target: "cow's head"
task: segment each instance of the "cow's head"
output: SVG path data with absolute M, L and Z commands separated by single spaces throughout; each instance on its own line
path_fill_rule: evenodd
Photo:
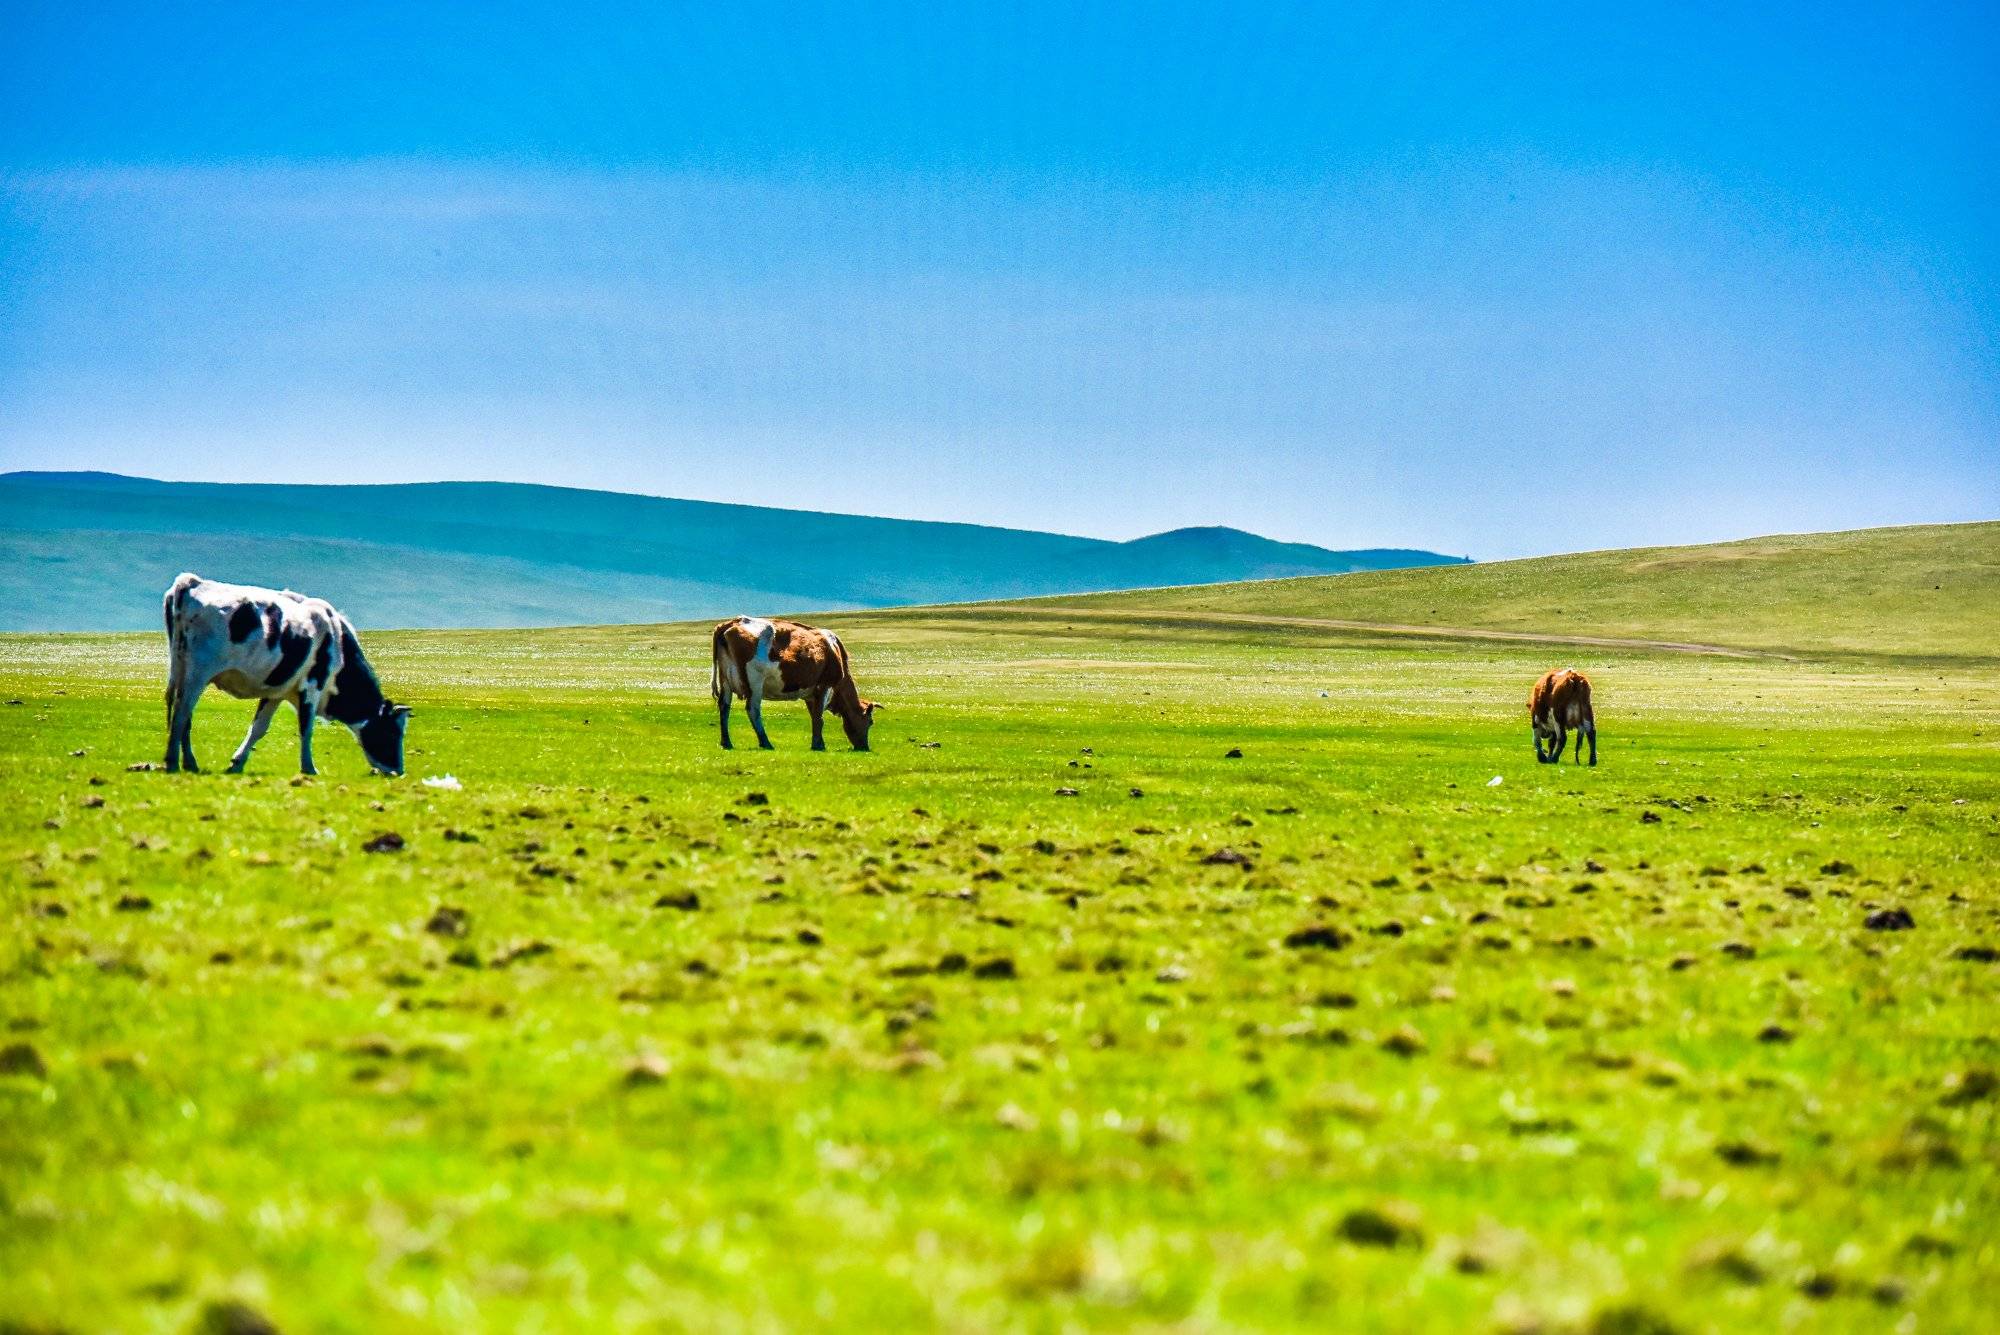
M 374 715 L 356 729 L 356 735 L 368 759 L 377 772 L 392 777 L 400 775 L 404 768 L 404 740 L 407 722 L 411 709 L 406 705 L 399 705 L 385 698 Z
M 878 706 L 875 702 L 860 699 L 857 695 L 853 704 L 841 712 L 843 728 L 852 747 L 858 751 L 869 751 L 868 738 L 873 715 Z

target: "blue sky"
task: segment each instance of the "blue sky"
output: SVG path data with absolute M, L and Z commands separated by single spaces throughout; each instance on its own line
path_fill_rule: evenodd
M 13 5 L 0 9 L 0 467 L 92 467 L 184 478 L 332 481 L 491 477 L 1120 536 L 1213 522 L 1334 546 L 1417 545 L 1480 557 L 2000 514 L 2000 23 L 1989 6 L 1524 6 L 900 7 L 266 5 Z

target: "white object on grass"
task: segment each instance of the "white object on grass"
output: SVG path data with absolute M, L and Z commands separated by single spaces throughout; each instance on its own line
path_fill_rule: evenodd
M 1503 776 L 1496 775 L 1488 781 L 1486 786 L 1490 787 L 1499 786 L 1503 783 Z
M 423 785 L 430 788 L 457 791 L 462 790 L 463 784 L 453 775 L 448 773 L 442 776 L 425 777 L 422 781 Z

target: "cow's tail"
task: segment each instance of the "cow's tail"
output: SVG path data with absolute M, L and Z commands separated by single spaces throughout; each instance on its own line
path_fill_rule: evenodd
M 178 690 L 186 647 L 182 633 L 186 612 L 185 603 L 190 592 L 203 581 L 199 576 L 191 572 L 181 572 L 172 583 L 163 598 L 163 617 L 170 655 L 166 701 L 169 729 L 171 730 L 177 705 Z
M 179 625 L 186 595 L 203 581 L 199 576 L 191 572 L 183 572 L 175 578 L 163 597 L 163 612 L 166 632 L 170 640 L 174 639 Z
M 711 687 L 712 698 L 719 702 L 724 698 L 726 690 L 723 668 L 723 658 L 726 651 L 725 634 L 730 622 L 722 622 L 715 627 L 712 634 Z

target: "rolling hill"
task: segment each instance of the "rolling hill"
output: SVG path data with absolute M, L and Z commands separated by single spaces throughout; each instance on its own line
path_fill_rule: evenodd
M 1030 531 L 795 511 L 521 484 L 470 482 L 345 486 L 162 482 L 107 473 L 0 474 L 0 630 L 106 630 L 152 628 L 161 589 L 183 568 L 245 582 L 306 589 L 328 597 L 366 626 L 444 627 L 640 623 L 715 616 L 746 609 L 847 609 L 1319 574 L 1456 562 L 1433 552 L 1389 549 L 1337 552 L 1222 528 L 1186 528 L 1122 543 Z
M 1310 577 L 1243 584 L 1149 590 L 1040 601 L 1033 605 L 1127 617 L 1350 623 L 1405 629 L 1686 642 L 1760 652 L 1803 655 L 1849 654 L 2000 659 L 2000 523 L 1986 522 L 1772 536 L 1700 546 L 1621 549 L 1430 570 L 1378 571 L 1337 578 Z

